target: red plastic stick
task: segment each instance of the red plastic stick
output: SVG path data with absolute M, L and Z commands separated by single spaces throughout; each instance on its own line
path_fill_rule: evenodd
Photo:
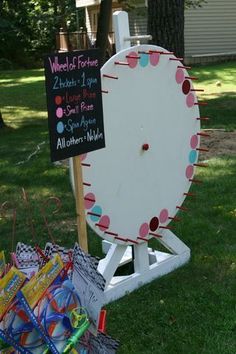
M 118 235 L 119 234 L 109 231 L 105 231 L 105 235 L 106 234 L 117 237 Z
M 209 104 L 206 102 L 197 102 L 199 103 L 194 103 L 194 105 L 203 106 L 205 106 Z
M 184 193 L 185 196 L 196 197 L 196 194 L 194 193 L 189 193 L 191 192 L 187 193 Z
M 184 59 L 182 58 L 169 58 L 169 60 L 174 61 L 182 61 Z
M 83 181 L 83 185 L 91 187 L 90 186 L 92 185 L 90 183 L 84 182 Z
M 95 202 L 96 200 L 92 198 L 86 197 L 83 198 L 88 201 Z
M 118 79 L 118 77 L 116 76 L 105 74 L 103 74 L 103 77 L 113 79 Z
M 181 221 L 181 219 L 177 217 L 168 217 L 168 219 L 173 220 L 171 221 L 177 222 Z
M 190 182 L 198 184 L 204 183 L 200 180 L 194 179 L 189 179 Z
M 188 211 L 189 209 L 185 207 L 181 206 L 176 206 L 177 209 L 184 211 Z
M 168 226 L 159 226 L 160 229 L 172 229 L 172 227 Z
M 98 330 L 100 332 L 105 333 L 106 331 L 106 315 L 107 313 L 105 309 L 104 309 L 100 311 L 99 319 Z
M 140 59 L 140 56 L 131 55 L 127 55 L 126 58 L 135 59 Z M 145 54 L 147 54 L 146 52 Z
M 185 79 L 194 80 L 199 80 L 197 79 L 199 78 L 195 77 L 186 76 Z
M 211 118 L 206 117 L 200 117 L 195 119 L 199 120 L 207 121 Z
M 87 212 L 87 215 L 98 216 L 96 217 L 101 217 L 101 215 L 96 213 L 91 212 Z
M 196 163 L 192 165 L 195 165 L 193 166 L 200 167 L 204 167 L 204 168 L 208 167 L 208 165 L 203 163 Z
M 110 228 L 106 225 L 98 223 L 96 223 L 95 226 L 101 227 L 105 229 L 106 229 Z
M 126 240 L 133 243 L 138 244 L 140 243 L 136 241 L 128 238 Z
M 142 240 L 148 242 L 148 239 L 143 238 L 141 237 L 137 237 L 137 239 Z
M 197 151 L 204 152 L 209 152 L 209 149 L 205 148 L 196 148 Z
M 206 137 L 210 137 L 210 135 L 206 133 L 201 132 L 196 134 L 199 136 Z
M 123 237 L 116 236 L 115 239 L 122 240 L 120 241 L 127 242 L 127 239 L 121 238 Z
M 162 235 L 157 234 L 155 233 L 149 232 L 149 235 L 151 235 L 158 238 L 162 238 Z
M 117 65 L 127 66 L 130 64 L 126 62 L 115 61 L 114 64 Z
M 189 66 L 177 66 L 177 68 L 186 69 L 190 70 L 193 68 Z
M 155 53 L 163 55 L 174 55 L 174 52 L 166 52 L 160 51 L 150 50 L 149 53 L 151 54 Z

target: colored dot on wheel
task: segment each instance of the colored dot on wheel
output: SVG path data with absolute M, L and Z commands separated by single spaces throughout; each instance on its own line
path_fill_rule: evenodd
M 177 83 L 180 84 L 184 81 L 185 75 L 183 70 L 182 69 L 178 69 L 176 72 L 175 78 Z
M 63 133 L 64 129 L 64 124 L 62 122 L 58 122 L 57 125 L 57 131 L 59 134 Z
M 168 215 L 168 210 L 166 209 L 162 209 L 159 215 L 159 219 L 161 223 L 165 223 L 168 219 L 169 213 Z
M 87 155 L 87 153 L 79 155 L 80 157 L 81 162 L 82 161 L 86 159 Z
M 103 215 L 100 220 L 99 223 L 99 229 L 102 231 L 107 230 L 109 228 L 110 224 L 110 220 L 109 216 L 105 215 Z
M 151 53 L 150 56 L 150 63 L 152 66 L 156 66 L 158 63 L 160 58 L 160 54 L 158 53 Z
M 197 151 L 195 150 L 191 150 L 189 154 L 189 162 L 192 164 L 196 162 L 197 158 Z
M 189 108 L 190 108 L 194 105 L 195 99 L 194 95 L 191 93 L 189 93 L 186 98 L 186 103 Z
M 135 68 L 137 65 L 139 58 L 138 60 L 138 56 L 136 52 L 130 52 L 128 55 L 127 61 L 129 65 L 130 68 Z
M 149 227 L 148 223 L 143 223 L 140 227 L 139 232 L 139 236 L 143 238 L 147 236 L 149 231 Z
M 59 105 L 62 103 L 62 97 L 60 96 L 56 96 L 55 98 L 55 102 L 58 106 Z
M 153 217 L 150 222 L 149 225 L 150 230 L 152 231 L 156 231 L 159 225 L 159 219 L 157 217 Z
M 63 114 L 63 109 L 60 107 L 59 106 L 56 110 L 56 115 L 58 118 L 62 118 Z
M 98 222 L 102 215 L 102 208 L 99 206 L 97 205 L 93 207 L 91 211 L 94 215 L 90 215 L 90 217 L 91 221 L 96 222 Z
M 145 67 L 148 65 L 149 59 L 149 55 L 147 54 L 141 54 L 140 59 L 140 66 Z
M 191 85 L 189 80 L 184 80 L 184 82 L 182 84 L 182 90 L 185 95 L 187 95 L 190 91 Z
M 87 209 L 91 209 L 95 203 L 96 202 L 95 195 L 92 193 L 87 193 L 84 198 L 85 202 L 84 205 L 85 203 L 85 208 Z
M 199 139 L 197 135 L 193 135 L 191 138 L 190 143 L 191 148 L 194 149 L 198 146 L 198 143 Z
M 192 178 L 194 170 L 194 167 L 192 165 L 188 165 L 186 169 L 186 173 L 185 171 L 186 176 L 188 179 Z

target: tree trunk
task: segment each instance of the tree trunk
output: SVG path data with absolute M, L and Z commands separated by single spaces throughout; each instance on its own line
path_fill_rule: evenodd
M 158 45 L 165 48 L 170 51 L 173 51 L 177 57 L 184 57 L 184 0 L 148 0 L 148 33 L 152 35 L 152 39 L 151 43 Z
M 0 113 L 0 129 L 6 126 L 5 125 L 5 124 L 3 120 L 1 110 Z
M 105 64 L 106 58 L 106 53 L 108 42 L 109 27 L 110 25 L 112 10 L 112 0 L 102 0 L 100 6 L 100 11 L 98 20 L 98 24 L 96 40 L 96 48 L 100 48 L 101 54 L 101 65 Z

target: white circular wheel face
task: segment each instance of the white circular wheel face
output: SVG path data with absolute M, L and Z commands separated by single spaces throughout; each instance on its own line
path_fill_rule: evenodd
M 191 79 L 180 61 L 173 55 L 161 47 L 146 45 L 142 45 L 126 49 L 113 56 L 101 69 L 106 147 L 82 156 L 83 166 L 85 204 L 87 222 L 98 235 L 107 240 L 121 244 L 136 244 L 160 235 L 181 207 L 190 186 L 198 156 L 199 138 L 197 134 L 200 130 L 198 105 Z

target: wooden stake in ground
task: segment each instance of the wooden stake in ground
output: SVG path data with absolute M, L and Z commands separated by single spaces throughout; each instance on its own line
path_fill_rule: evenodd
M 75 189 L 76 209 L 77 219 L 78 241 L 80 246 L 85 252 L 89 252 L 88 251 L 87 230 L 84 203 L 83 179 L 82 174 L 82 170 L 80 156 L 76 156 L 74 157 L 73 158 L 73 163 L 74 179 Z

